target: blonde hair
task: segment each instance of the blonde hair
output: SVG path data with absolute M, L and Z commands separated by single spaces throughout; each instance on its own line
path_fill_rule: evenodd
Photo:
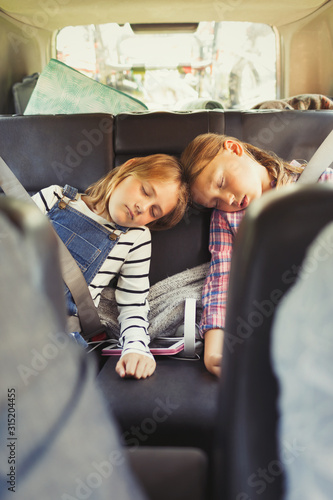
M 265 167 L 276 182 L 277 187 L 287 184 L 293 176 L 302 172 L 304 166 L 294 166 L 280 158 L 274 152 L 269 152 L 230 136 L 222 135 L 212 133 L 208 133 L 197 136 L 184 150 L 181 157 L 181 162 L 184 168 L 187 181 L 191 187 L 199 175 L 205 168 L 216 156 L 224 146 L 225 141 L 229 139 L 233 140 L 239 143 L 243 146 L 245 152 L 253 159 Z
M 175 157 L 163 154 L 149 155 L 151 156 L 133 158 L 129 160 L 122 165 L 113 169 L 102 178 L 87 188 L 85 192 L 90 198 L 91 203 L 95 206 L 101 207 L 101 212 L 107 209 L 111 195 L 116 187 L 126 178 L 131 175 L 142 181 L 149 180 L 159 181 L 165 183 L 179 183 L 178 201 L 174 209 L 159 219 L 151 222 L 146 225 L 153 230 L 162 230 L 170 228 L 177 224 L 182 218 L 186 209 L 189 197 L 189 190 L 187 182 L 185 180 L 184 170 L 179 162 Z

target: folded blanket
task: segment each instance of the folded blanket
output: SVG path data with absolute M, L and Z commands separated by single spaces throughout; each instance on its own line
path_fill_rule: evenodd
M 195 298 L 197 302 L 196 321 L 199 322 L 201 317 L 202 309 L 201 295 L 203 286 L 209 267 L 209 263 L 205 263 L 194 268 L 186 270 L 159 282 L 152 286 L 148 295 L 148 300 L 150 308 L 149 319 L 150 325 L 148 331 L 151 338 L 158 336 L 174 336 L 178 328 L 184 322 L 184 304 L 186 298 Z M 98 310 L 101 320 L 108 328 L 110 335 L 115 338 L 119 338 L 119 325 L 117 320 L 118 314 L 115 298 L 115 289 L 108 287 L 103 290 Z

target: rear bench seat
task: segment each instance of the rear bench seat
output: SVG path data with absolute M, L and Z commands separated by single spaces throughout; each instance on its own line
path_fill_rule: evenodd
M 159 153 L 165 153 L 179 156 L 183 149 L 196 135 L 207 132 L 225 133 L 275 152 L 285 159 L 309 159 L 319 145 L 333 128 L 333 111 L 257 111 L 247 112 L 215 110 L 180 113 L 164 112 L 146 112 L 134 114 L 121 114 L 115 117 L 105 114 L 42 116 L 0 116 L 0 153 L 31 194 L 50 184 L 71 184 L 82 190 L 114 167 L 131 157 Z M 183 361 L 167 358 L 158 360 L 156 373 L 149 380 L 141 381 L 120 379 L 114 372 L 115 360 L 112 356 L 105 364 L 98 376 L 98 381 L 113 413 L 118 420 L 124 441 L 128 446 L 153 445 L 198 446 L 210 453 L 213 444 L 218 385 L 217 380 L 206 371 L 202 362 Z M 174 274 L 208 261 L 208 235 L 210 214 L 191 211 L 178 226 L 168 231 L 153 233 L 153 251 L 150 278 L 152 284 Z
M 64 185 L 68 183 L 83 191 L 90 184 L 106 174 L 114 166 L 113 136 L 114 130 L 114 119 L 111 115 L 97 114 L 85 115 L 29 116 L 0 116 L 0 154 L 9 165 L 30 194 L 34 193 L 47 186 L 54 184 Z

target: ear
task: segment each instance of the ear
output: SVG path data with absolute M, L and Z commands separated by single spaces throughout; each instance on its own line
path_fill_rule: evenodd
M 239 156 L 243 156 L 241 155 L 245 152 L 241 143 L 233 139 L 226 139 L 223 145 L 224 149 L 230 152 L 234 153 Z

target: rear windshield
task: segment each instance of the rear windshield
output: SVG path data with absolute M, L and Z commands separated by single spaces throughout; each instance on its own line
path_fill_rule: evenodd
M 263 24 L 239 22 L 200 22 L 194 32 L 174 33 L 135 33 L 129 24 L 119 25 L 114 23 L 101 25 L 66 27 L 59 32 L 57 38 L 57 59 L 63 62 L 94 79 L 131 95 L 142 101 L 151 109 L 166 109 L 171 110 L 186 109 L 200 100 L 214 100 L 226 109 L 249 108 L 262 101 L 276 98 L 276 45 L 275 32 L 270 26 Z

